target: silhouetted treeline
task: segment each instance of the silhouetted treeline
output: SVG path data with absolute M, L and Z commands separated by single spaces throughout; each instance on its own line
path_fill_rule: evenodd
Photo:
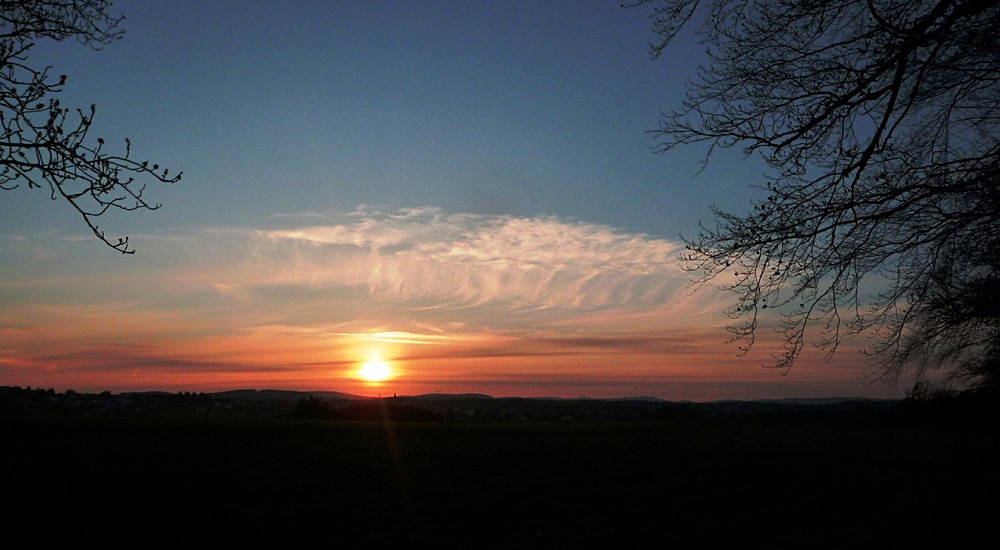
M 607 421 L 630 421 L 647 419 L 652 412 L 667 403 L 659 400 L 576 399 L 461 397 L 460 398 L 436 397 L 427 400 L 425 406 L 442 413 L 451 421 L 464 422 L 584 422 Z
M 444 415 L 415 405 L 399 403 L 397 398 L 380 399 L 338 407 L 332 407 L 329 403 L 310 396 L 302 399 L 297 403 L 291 417 L 298 419 L 319 419 L 361 421 L 435 422 L 441 422 L 446 421 Z
M 678 422 L 685 423 L 728 418 L 767 418 L 780 422 L 857 424 L 971 430 L 996 430 L 996 390 L 987 388 L 960 392 L 918 385 L 902 400 L 823 399 L 736 401 L 721 401 L 705 403 L 671 402 L 654 399 L 606 399 L 496 398 L 484 395 L 453 395 L 441 394 L 374 399 L 331 392 L 313 394 L 280 390 L 189 393 L 144 392 L 87 394 L 68 390 L 62 393 L 40 388 L 0 387 L 0 416 L 17 419 L 26 416 L 130 417 L 163 417 L 182 416 L 214 418 L 271 419 L 311 419 L 369 421 L 481 423 L 592 422 Z
M 948 428 L 955 427 L 974 430 L 995 430 L 1000 427 L 998 409 L 1000 402 L 1000 386 L 993 384 L 984 384 L 970 390 L 956 391 L 946 388 L 936 387 L 918 382 L 908 393 L 906 398 L 901 401 L 895 411 L 901 420 L 916 425 L 929 427 Z
M 15 417 L 33 415 L 99 417 L 104 416 L 146 416 L 205 415 L 222 408 L 225 404 L 214 401 L 208 394 L 184 392 L 173 394 L 165 392 L 141 392 L 113 394 L 109 391 L 93 394 L 76 392 L 72 389 L 59 394 L 51 389 L 11 386 L 2 386 L 0 390 L 0 414 Z

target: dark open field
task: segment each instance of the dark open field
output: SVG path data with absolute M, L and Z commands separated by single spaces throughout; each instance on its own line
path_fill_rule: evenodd
M 25 536 L 29 518 L 51 526 L 29 536 L 38 541 L 53 537 L 137 543 L 144 540 L 221 542 L 304 541 L 318 546 L 363 541 L 382 546 L 429 542 L 441 547 L 568 547 L 649 543 L 648 547 L 765 543 L 770 544 L 926 546 L 939 538 L 966 545 L 976 536 L 997 537 L 1000 447 L 991 433 L 871 424 L 793 414 L 710 418 L 691 421 L 608 423 L 394 423 L 317 420 L 230 420 L 191 418 L 0 418 L 0 465 L 4 474 L 5 521 L 8 536 Z

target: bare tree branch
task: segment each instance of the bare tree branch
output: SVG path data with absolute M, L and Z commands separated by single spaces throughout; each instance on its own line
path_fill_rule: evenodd
M 762 186 L 768 196 L 744 216 L 715 210 L 716 224 L 689 241 L 683 261 L 696 287 L 724 275 L 731 280 L 723 286 L 736 294 L 731 331 L 744 352 L 753 344 L 762 309 L 770 308 L 784 315 L 785 350 L 775 358 L 774 366 L 789 369 L 802 350 L 808 331 L 819 331 L 814 343 L 832 354 L 843 338 L 865 333 L 875 336 L 870 354 L 885 379 L 893 381 L 911 365 L 920 373 L 943 365 L 982 378 L 984 357 L 1000 357 L 1000 297 L 996 292 L 1000 262 L 1000 2 L 993 0 L 713 0 L 662 0 L 653 11 L 654 29 L 660 40 L 650 46 L 656 58 L 691 20 L 705 21 L 697 31 L 709 46 L 710 56 L 679 110 L 663 114 L 657 151 L 695 143 L 726 147 L 740 145 L 746 154 L 760 154 L 777 174 Z M 867 296 L 862 288 L 870 284 L 881 289 Z
M 76 108 L 72 124 L 67 119 L 71 111 L 51 96 L 62 91 L 67 76 L 53 78 L 48 74 L 52 67 L 36 68 L 28 64 L 28 54 L 38 39 L 64 40 L 72 37 L 82 44 L 97 49 L 123 36 L 124 31 L 118 27 L 124 17 L 112 17 L 108 12 L 112 4 L 105 0 L 17 0 L 0 2 L 0 189 L 9 191 L 24 185 L 29 189 L 49 187 L 52 199 L 65 199 L 74 207 L 97 237 L 119 252 L 133 254 L 128 237 L 113 239 L 98 227 L 96 219 L 112 208 L 127 211 L 157 209 L 161 205 L 149 202 L 142 196 L 146 185 L 135 180 L 136 176 L 166 183 L 179 182 L 181 174 L 172 176 L 158 165 L 132 160 L 131 143 L 125 138 L 125 153 L 120 155 L 106 153 L 104 139 L 88 140 L 96 111 L 94 104 L 87 112 Z

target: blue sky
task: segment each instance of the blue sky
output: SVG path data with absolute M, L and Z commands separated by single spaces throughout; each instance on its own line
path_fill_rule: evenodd
M 150 216 L 133 216 L 137 228 L 254 223 L 275 212 L 297 212 L 307 209 L 349 211 L 362 204 L 396 207 L 438 206 L 453 212 L 561 216 L 669 238 L 693 234 L 698 221 L 710 219 L 709 204 L 746 210 L 747 183 L 761 180 L 762 166 L 733 151 L 721 151 L 705 171 L 696 176 L 704 150 L 696 147 L 657 156 L 650 151 L 660 111 L 679 107 L 685 83 L 700 60 L 702 47 L 690 36 L 660 60 L 648 59 L 647 40 L 652 38 L 648 8 L 622 9 L 617 2 L 365 2 L 361 3 L 265 2 L 217 3 L 211 2 L 116 2 L 125 17 L 126 37 L 96 53 L 75 43 L 40 43 L 32 57 L 71 77 L 63 95 L 68 105 L 98 105 L 95 133 L 115 144 L 129 136 L 137 153 L 186 174 L 181 185 L 149 189 L 164 210 Z M 31 218 L 55 219 L 58 208 L 32 196 Z
M 392 361 L 404 393 L 439 390 L 528 395 L 655 395 L 676 398 L 884 395 L 887 390 L 863 385 L 870 370 L 855 351 L 842 352 L 831 366 L 808 352 L 788 376 L 760 367 L 777 341 L 762 336 L 758 355 L 736 359 L 736 347 L 724 345 L 727 297 L 708 287 L 692 298 L 677 262 L 681 235 L 694 236 L 700 221 L 711 222 L 710 204 L 743 213 L 766 167 L 738 150 L 718 150 L 701 172 L 705 148 L 691 147 L 653 155 L 659 113 L 680 107 L 686 83 L 704 59 L 696 36 L 689 32 L 655 62 L 648 57 L 651 8 L 622 9 L 618 2 L 191 2 L 119 1 L 127 36 L 97 52 L 73 42 L 37 44 L 29 59 L 70 77 L 60 98 L 66 105 L 98 108 L 93 134 L 118 147 L 130 137 L 134 155 L 185 173 L 177 185 L 150 185 L 146 194 L 163 208 L 101 218 L 110 236 L 130 235 L 138 254 L 123 258 L 94 239 L 67 205 L 25 188 L 4 192 L 0 208 L 0 337 L 8 350 L 0 354 L 0 379 L 9 383 L 99 389 L 277 387 L 375 391 L 351 376 L 365 360 Z

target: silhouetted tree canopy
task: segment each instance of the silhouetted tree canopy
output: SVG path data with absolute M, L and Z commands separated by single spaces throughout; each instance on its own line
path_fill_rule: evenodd
M 133 253 L 128 237 L 111 239 L 98 226 L 95 219 L 113 208 L 123 210 L 156 209 L 160 205 L 147 202 L 143 195 L 145 184 L 134 177 L 170 183 L 178 181 L 181 175 L 172 176 L 158 165 L 132 160 L 130 141 L 126 138 L 124 154 L 109 153 L 102 138 L 88 139 L 96 110 L 93 104 L 88 110 L 74 109 L 73 113 L 52 96 L 60 92 L 67 81 L 66 75 L 55 77 L 49 74 L 52 67 L 37 67 L 29 64 L 29 54 L 36 41 L 46 39 L 59 41 L 73 39 L 96 50 L 122 37 L 125 31 L 118 27 L 123 18 L 110 15 L 111 2 L 104 0 L 17 0 L 0 2 L 0 189 L 11 190 L 25 185 L 29 188 L 49 188 L 53 200 L 61 197 L 73 205 L 96 236 L 114 249 L 127 254 Z
M 1000 2 L 979 0 L 661 0 L 651 16 L 657 40 L 651 44 L 651 56 L 658 57 L 685 26 L 694 25 L 708 50 L 708 61 L 690 87 L 682 108 L 664 115 L 658 133 L 660 151 L 695 143 L 723 147 L 740 146 L 747 155 L 761 154 L 773 171 L 761 187 L 767 198 L 753 204 L 751 212 L 742 216 L 715 209 L 716 223 L 689 241 L 683 260 L 698 284 L 717 279 L 738 296 L 728 314 L 735 320 L 730 329 L 744 352 L 752 345 L 762 311 L 769 308 L 783 314 L 784 351 L 775 357 L 777 368 L 790 368 L 807 339 L 832 355 L 843 338 L 863 333 L 875 336 L 869 352 L 883 378 L 894 382 L 905 369 L 945 368 L 956 375 L 995 380 L 1000 349 L 1000 174 Z

